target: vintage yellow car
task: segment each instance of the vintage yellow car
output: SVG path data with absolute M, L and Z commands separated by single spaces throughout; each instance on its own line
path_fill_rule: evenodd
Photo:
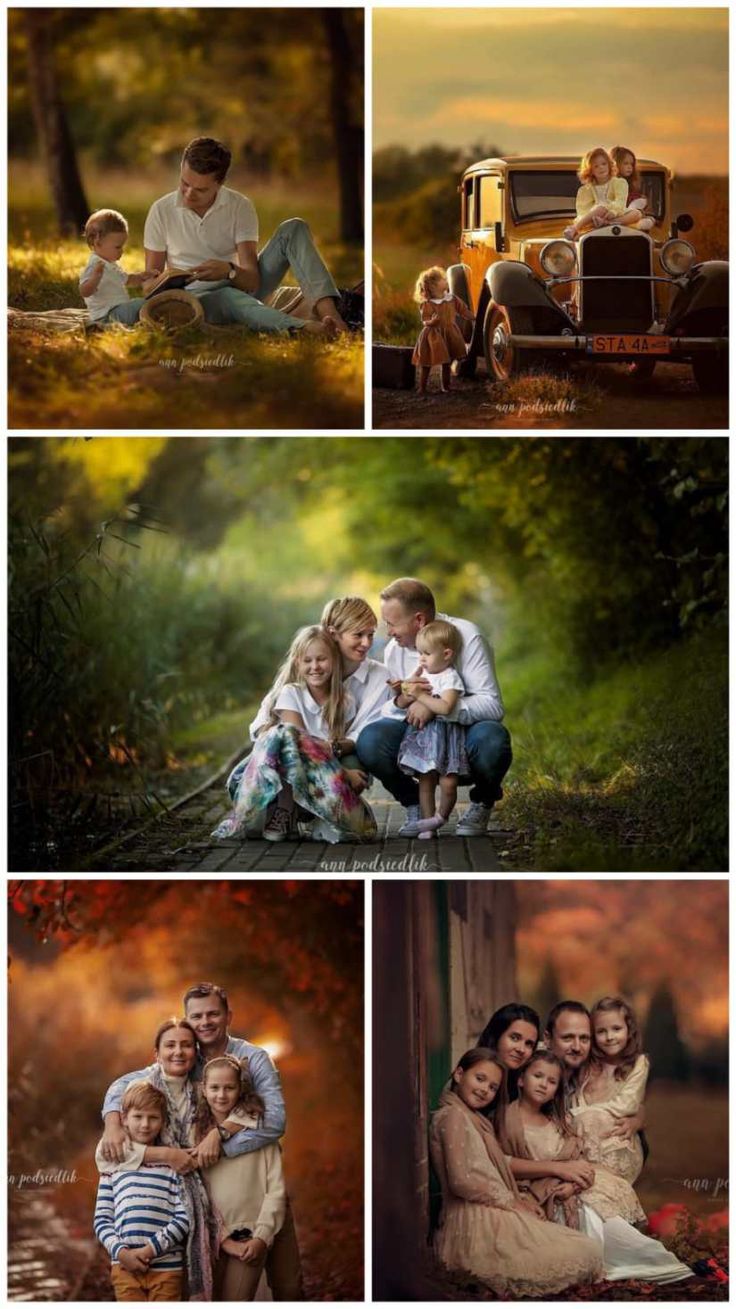
M 713 393 L 727 389 L 728 347 L 728 263 L 721 261 L 698 262 L 695 248 L 680 236 L 694 227 L 690 215 L 671 216 L 672 175 L 664 165 L 651 160 L 639 160 L 641 187 L 655 222 L 650 232 L 615 224 L 586 232 L 574 242 L 564 238 L 564 229 L 574 220 L 579 160 L 571 157 L 514 156 L 484 159 L 466 169 L 461 180 L 461 219 L 460 262 L 447 270 L 451 288 L 475 313 L 467 359 L 455 366 L 462 375 L 473 375 L 478 358 L 484 355 L 489 376 L 501 383 L 530 368 L 549 365 L 552 360 L 625 361 L 634 377 L 649 378 L 658 362 L 691 363 L 700 390 Z

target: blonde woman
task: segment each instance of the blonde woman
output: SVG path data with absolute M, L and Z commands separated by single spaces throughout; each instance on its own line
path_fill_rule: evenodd
M 370 808 L 358 797 L 369 781 L 363 771 L 343 767 L 334 752 L 332 742 L 344 739 L 348 724 L 356 717 L 356 703 L 344 687 L 340 648 L 326 629 L 313 625 L 299 630 L 258 715 L 260 720 L 252 751 L 228 784 L 234 808 L 212 835 L 221 840 L 258 828 L 266 816 L 263 836 L 270 841 L 282 841 L 295 829 L 300 812 L 311 826 L 311 836 L 334 843 L 343 840 L 372 840 L 377 828 Z

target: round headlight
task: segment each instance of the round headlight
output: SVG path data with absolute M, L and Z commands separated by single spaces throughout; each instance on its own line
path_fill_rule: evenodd
M 687 272 L 696 260 L 696 253 L 693 247 L 689 242 L 679 239 L 671 239 L 664 244 L 660 251 L 660 258 L 663 268 L 672 276 L 679 276 Z
M 572 274 L 576 268 L 577 260 L 575 248 L 570 242 L 563 240 L 554 240 L 546 244 L 542 249 L 540 255 L 540 263 L 545 272 L 552 276 L 566 277 Z

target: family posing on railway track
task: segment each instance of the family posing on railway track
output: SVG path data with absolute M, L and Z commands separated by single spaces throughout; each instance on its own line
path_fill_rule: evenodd
M 492 1015 L 476 1046 L 460 1057 L 432 1118 L 430 1140 L 432 1161 L 442 1188 L 442 1210 L 434 1238 L 434 1252 L 444 1269 L 474 1274 L 503 1298 L 551 1298 L 569 1286 L 640 1278 L 648 1284 L 697 1282 L 694 1271 L 642 1230 L 647 1218 L 633 1188 L 643 1166 L 644 1103 L 649 1069 L 634 1011 L 621 996 L 599 999 L 590 1012 L 580 1001 L 566 1000 L 553 1007 L 543 1032 L 538 1014 L 525 1004 L 509 1003 Z
M 116 1079 L 107 1091 L 102 1110 L 105 1128 L 95 1156 L 100 1175 L 94 1222 L 95 1232 L 110 1256 L 112 1285 L 117 1300 L 238 1301 L 254 1299 L 263 1270 L 275 1300 L 302 1300 L 304 1296 L 296 1235 L 283 1175 L 279 1142 L 285 1130 L 286 1116 L 279 1075 L 267 1051 L 228 1033 L 232 1017 L 226 992 L 210 982 L 189 987 L 183 998 L 184 1016 L 163 1021 L 154 1037 L 155 1062 Z
M 364 794 L 375 776 L 406 810 L 400 835 L 430 841 L 446 826 L 456 804 L 459 783 L 471 783 L 470 803 L 453 828 L 457 836 L 483 836 L 512 758 L 509 734 L 502 721 L 504 711 L 490 644 L 475 623 L 437 612 L 433 592 L 417 578 L 400 578 L 381 591 L 381 612 L 389 638 L 382 662 L 369 657 L 379 620 L 364 599 L 350 596 L 328 602 L 318 624 L 300 629 L 250 728 L 252 748 L 230 775 L 227 785 L 233 809 L 214 831 L 218 840 L 250 835 L 276 841 L 299 836 L 332 843 L 375 840 L 376 820 Z

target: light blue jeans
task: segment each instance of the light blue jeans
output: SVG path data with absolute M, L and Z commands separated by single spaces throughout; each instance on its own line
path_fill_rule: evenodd
M 137 297 L 129 300 L 113 307 L 104 318 L 98 321 L 97 325 L 105 325 L 117 323 L 131 326 L 138 322 L 140 311 L 145 302 L 145 298 Z
M 252 294 L 223 283 L 215 283 L 211 290 L 197 292 L 208 322 L 220 325 L 240 324 L 259 332 L 277 333 L 303 329 L 305 320 L 265 305 L 262 301 L 280 285 L 285 274 L 291 270 L 306 297 L 313 301 L 326 297 L 338 298 L 339 292 L 316 247 L 308 225 L 302 218 L 284 220 L 258 255 L 259 296 Z

